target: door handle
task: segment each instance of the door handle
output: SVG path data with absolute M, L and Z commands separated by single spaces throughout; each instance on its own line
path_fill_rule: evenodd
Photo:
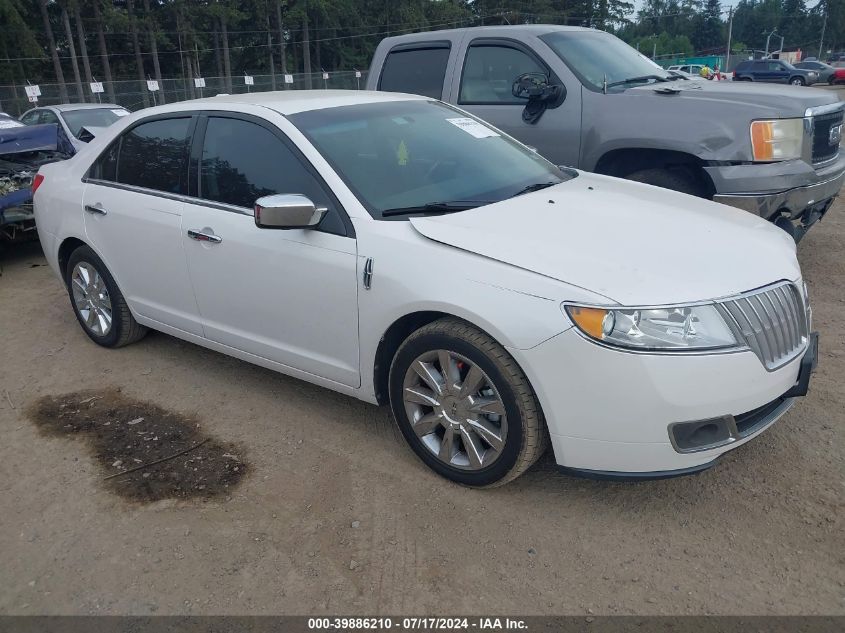
M 103 206 L 99 205 L 94 206 L 90 205 L 85 205 L 84 210 L 89 213 L 94 214 L 103 215 L 103 216 L 107 215 L 107 210 L 102 207 Z
M 208 233 L 198 230 L 192 230 L 187 230 L 187 235 L 192 239 L 199 241 L 213 243 L 218 243 L 222 242 L 222 238 L 212 233 Z

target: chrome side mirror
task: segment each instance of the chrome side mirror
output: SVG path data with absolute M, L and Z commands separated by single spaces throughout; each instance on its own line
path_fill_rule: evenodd
M 326 207 L 318 207 L 306 196 L 299 194 L 277 194 L 259 198 L 254 204 L 254 216 L 256 227 L 271 229 L 285 229 L 312 228 L 318 226 L 328 210 Z

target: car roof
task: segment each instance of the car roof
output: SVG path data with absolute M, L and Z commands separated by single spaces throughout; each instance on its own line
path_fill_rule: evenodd
M 149 109 L 144 111 L 168 112 L 182 110 L 194 110 L 209 106 L 213 108 L 223 104 L 261 106 L 286 115 L 315 110 L 344 106 L 374 103 L 432 99 L 418 95 L 358 90 L 292 90 L 222 95 L 185 101 Z
M 38 109 L 49 109 L 58 112 L 62 112 L 83 109 L 100 109 L 102 108 L 127 109 L 122 106 L 111 103 L 70 103 L 66 104 L 49 105 L 41 106 L 37 106 Z

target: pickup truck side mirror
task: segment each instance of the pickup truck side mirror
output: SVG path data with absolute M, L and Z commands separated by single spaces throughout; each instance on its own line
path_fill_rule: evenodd
M 306 196 L 299 194 L 277 194 L 259 198 L 254 204 L 254 216 L 256 227 L 270 229 L 283 229 L 314 228 L 320 223 L 328 210 L 326 207 L 318 207 Z
M 526 99 L 530 101 L 539 101 L 544 102 L 548 105 L 557 104 L 565 99 L 566 91 L 564 85 L 550 84 L 547 76 L 541 73 L 524 73 L 516 78 L 512 85 L 512 93 L 514 97 Z
M 540 73 L 524 73 L 516 78 L 512 85 L 512 93 L 514 97 L 521 98 L 529 100 L 522 113 L 522 118 L 525 123 L 534 124 L 541 118 L 546 109 L 559 106 L 564 100 L 566 96 L 565 86 L 556 84 L 550 84 L 547 75 Z

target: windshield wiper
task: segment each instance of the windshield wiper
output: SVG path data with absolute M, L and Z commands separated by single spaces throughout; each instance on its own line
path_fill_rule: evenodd
M 610 83 L 607 86 L 608 88 L 620 85 L 625 85 L 635 83 L 645 82 L 649 80 L 653 80 L 661 82 L 666 82 L 670 80 L 662 76 L 651 74 L 653 75 L 646 75 L 637 77 L 629 78 L 623 80 Z
M 546 182 L 534 183 L 527 186 L 515 193 L 510 197 L 514 197 L 547 188 L 559 184 L 563 181 L 558 181 L 556 182 Z
M 432 202 L 421 205 L 388 209 L 381 212 L 382 217 L 417 214 L 418 213 L 438 213 L 442 214 L 463 211 L 492 203 L 494 201 L 478 200 L 467 200 L 465 201 L 437 202 Z

